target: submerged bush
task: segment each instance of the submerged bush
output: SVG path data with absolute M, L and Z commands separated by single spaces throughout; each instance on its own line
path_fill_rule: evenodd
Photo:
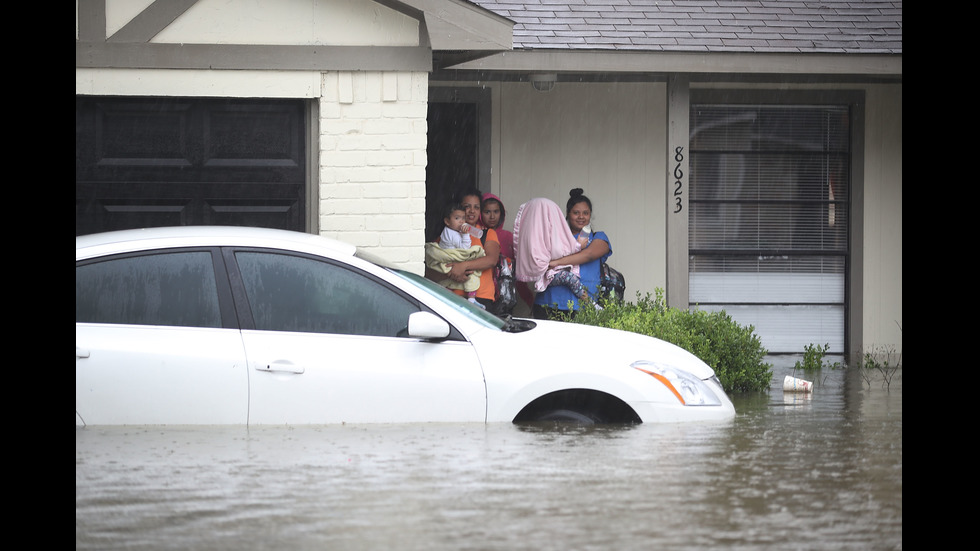
M 613 328 L 651 336 L 672 343 L 693 353 L 714 369 L 726 392 L 769 391 L 772 375 L 772 365 L 762 362 L 768 352 L 762 345 L 752 326 L 740 326 L 725 312 L 690 311 L 667 307 L 664 302 L 662 289 L 656 289 L 656 298 L 637 296 L 637 303 L 621 301 L 602 301 L 602 310 L 583 306 L 571 321 L 576 323 Z
M 829 342 L 822 346 L 811 343 L 804 346 L 804 350 L 803 361 L 795 361 L 795 368 L 796 370 L 810 371 L 820 369 L 826 366 L 835 369 L 842 367 L 839 361 L 832 364 L 824 361 L 824 356 L 828 353 L 829 347 Z

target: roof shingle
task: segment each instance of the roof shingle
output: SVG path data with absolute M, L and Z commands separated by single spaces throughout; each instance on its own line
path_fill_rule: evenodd
M 873 0 L 526 0 L 470 0 L 475 4 L 515 22 L 513 36 L 514 50 L 573 49 L 696 52 L 820 53 L 902 54 L 902 2 Z

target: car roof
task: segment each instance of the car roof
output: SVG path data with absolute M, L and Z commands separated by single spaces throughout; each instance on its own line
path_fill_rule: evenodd
M 332 256 L 354 256 L 356 246 L 335 239 L 299 232 L 267 228 L 230 226 L 178 226 L 125 230 L 76 236 L 76 260 L 98 256 L 141 250 L 197 246 L 243 246 L 272 247 L 328 254 Z

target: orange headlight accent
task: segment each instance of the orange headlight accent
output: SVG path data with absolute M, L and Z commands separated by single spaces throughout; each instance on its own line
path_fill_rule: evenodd
M 686 402 L 668 379 L 662 375 L 641 368 L 635 367 L 639 370 L 652 376 L 664 384 L 677 398 L 683 405 L 686 405 Z

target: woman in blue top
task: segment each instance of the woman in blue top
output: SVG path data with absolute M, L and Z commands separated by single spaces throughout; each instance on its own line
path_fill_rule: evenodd
M 579 276 L 594 301 L 597 297 L 600 280 L 600 263 L 612 255 L 611 243 L 604 232 L 591 232 L 592 203 L 580 187 L 570 190 L 570 197 L 566 205 L 566 219 L 572 233 L 582 245 L 582 249 L 578 252 L 551 261 L 548 266 L 579 265 Z M 532 309 L 532 316 L 538 319 L 554 318 L 569 314 L 573 315 L 580 307 L 578 298 L 567 286 L 553 285 L 536 295 Z

